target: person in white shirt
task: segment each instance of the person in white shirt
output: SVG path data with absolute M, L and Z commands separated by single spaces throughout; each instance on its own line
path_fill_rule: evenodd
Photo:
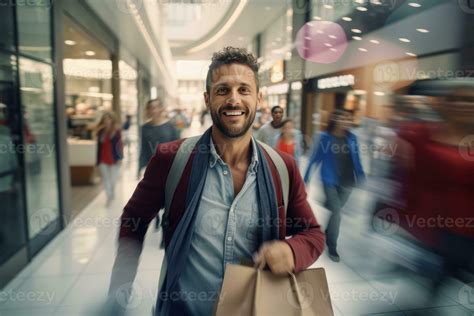
M 275 139 L 281 132 L 281 126 L 283 115 L 283 108 L 279 105 L 272 107 L 271 111 L 272 117 L 272 121 L 269 122 L 263 125 L 258 131 L 256 138 L 266 144 L 272 145 Z

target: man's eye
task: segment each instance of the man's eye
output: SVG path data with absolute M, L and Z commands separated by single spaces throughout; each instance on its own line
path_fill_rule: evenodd
M 218 88 L 216 91 L 217 94 L 225 94 L 227 91 L 227 89 L 225 88 Z
M 240 89 L 241 93 L 246 94 L 250 93 L 250 89 L 245 87 L 243 87 Z

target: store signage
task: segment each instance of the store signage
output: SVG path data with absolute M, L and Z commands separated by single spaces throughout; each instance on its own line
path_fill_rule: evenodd
M 269 86 L 267 89 L 267 94 L 270 95 L 287 94 L 289 89 L 289 84 L 287 83 L 281 83 L 283 84 L 272 85 L 274 86 Z
M 276 62 L 276 63 L 271 69 L 270 81 L 273 83 L 276 83 L 282 81 L 284 78 L 284 61 L 282 60 L 280 60 Z
M 328 89 L 333 88 L 350 86 L 355 84 L 355 77 L 352 75 L 340 75 L 342 76 L 337 76 L 325 78 L 318 80 L 318 89 Z

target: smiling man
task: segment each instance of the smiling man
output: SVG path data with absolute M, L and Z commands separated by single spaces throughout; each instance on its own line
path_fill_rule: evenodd
M 243 259 L 253 259 L 258 268 L 268 267 L 273 273 L 284 275 L 290 272 L 298 272 L 310 266 L 324 250 L 324 236 L 307 201 L 304 185 L 294 160 L 288 155 L 277 153 L 287 170 L 290 181 L 288 199 L 285 205 L 279 173 L 271 156 L 252 136 L 252 126 L 257 109 L 263 98 L 258 86 L 258 67 L 255 57 L 243 49 L 228 47 L 214 54 L 207 76 L 204 99 L 212 117 L 213 125 L 197 141 L 177 185 L 170 205 L 166 212 L 168 220 L 164 229 L 165 247 L 165 259 L 160 278 L 156 315 L 211 315 L 222 285 L 226 264 L 238 264 Z M 145 174 L 123 212 L 119 241 L 119 248 L 113 271 L 110 294 L 117 297 L 117 291 L 133 280 L 147 227 L 159 210 L 165 207 L 165 191 L 168 175 L 179 148 L 184 140 L 159 145 L 154 156 L 149 163 Z M 124 224 L 131 219 L 139 220 L 138 229 Z

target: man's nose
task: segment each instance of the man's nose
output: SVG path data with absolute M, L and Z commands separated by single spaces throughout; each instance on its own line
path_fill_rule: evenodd
M 237 90 L 232 90 L 230 93 L 228 100 L 227 98 L 227 103 L 233 105 L 240 104 L 240 96 Z

